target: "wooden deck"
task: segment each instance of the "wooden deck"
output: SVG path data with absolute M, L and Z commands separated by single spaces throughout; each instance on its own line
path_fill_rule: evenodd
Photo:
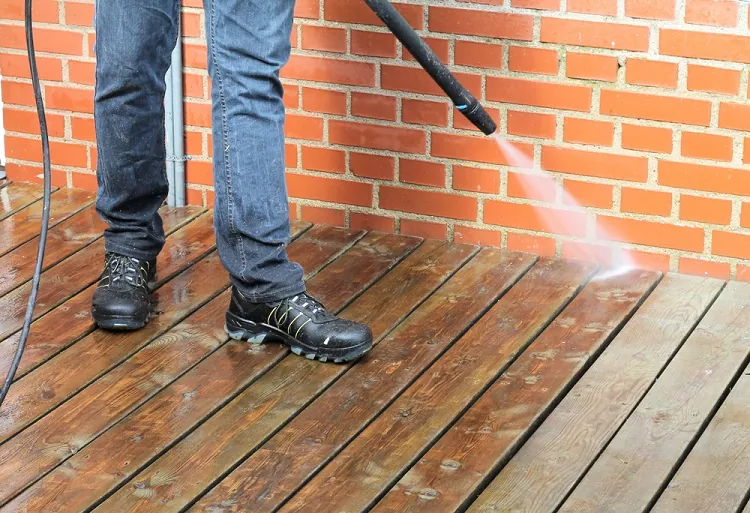
M 295 223 L 290 255 L 304 267 L 309 290 L 342 316 L 370 324 L 378 343 L 365 359 L 351 366 L 318 363 L 291 354 L 280 344 L 255 347 L 227 339 L 222 328 L 229 284 L 215 251 L 211 212 L 196 208 L 164 209 L 168 241 L 160 260 L 154 319 L 143 330 L 121 335 L 94 330 L 89 314 L 89 302 L 102 265 L 102 225 L 93 208 L 93 194 L 59 189 L 53 195 L 52 223 L 35 321 L 17 379 L 0 414 L 0 506 L 2 512 L 341 512 L 657 512 L 750 512 L 750 370 L 750 284 L 637 270 L 604 280 L 592 264 L 393 235 Z M 0 190 L 0 376 L 4 376 L 19 338 L 34 264 L 41 207 L 39 186 L 11 183 Z

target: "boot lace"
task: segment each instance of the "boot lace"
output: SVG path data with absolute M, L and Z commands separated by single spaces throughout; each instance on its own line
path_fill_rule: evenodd
M 108 282 L 106 286 L 115 287 L 122 287 L 125 283 L 140 288 L 147 286 L 148 280 L 148 269 L 149 263 L 135 258 L 114 254 L 109 254 L 105 264 L 107 270 Z

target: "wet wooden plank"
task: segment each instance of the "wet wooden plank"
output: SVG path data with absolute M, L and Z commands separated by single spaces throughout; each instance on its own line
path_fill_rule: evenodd
M 97 281 L 102 271 L 104 247 L 103 239 L 99 239 L 85 248 L 47 270 L 42 275 L 33 319 L 37 319 L 71 297 Z M 0 340 L 7 337 L 22 327 L 29 295 L 31 290 L 31 282 L 28 282 L 0 298 Z M 171 233 L 190 221 L 202 211 L 194 208 L 178 209 L 165 208 L 164 223 L 166 233 Z
M 725 401 L 660 497 L 651 511 L 655 513 L 670 513 L 674 512 L 695 513 L 721 513 L 739 511 L 750 488 L 747 475 L 750 475 L 750 368 L 746 368 L 744 373 L 733 387 Z
M 97 458 L 88 459 L 90 451 L 110 459 L 119 447 L 111 447 L 101 451 L 101 441 L 85 451 L 80 450 L 126 415 L 184 375 L 189 380 L 190 372 L 201 360 L 204 364 L 218 364 L 210 355 L 228 340 L 224 331 L 224 315 L 229 299 L 228 289 L 192 315 L 145 347 L 124 363 L 99 379 L 76 396 L 31 426 L 3 447 L 3 451 L 22 447 L 27 464 L 20 472 L 30 477 L 35 472 L 39 476 L 71 456 L 70 446 L 75 446 L 78 455 L 62 469 L 74 467 L 81 458 L 89 465 Z M 315 233 L 294 242 L 289 247 L 289 255 L 303 266 L 306 274 L 314 273 L 352 244 L 362 234 L 355 231 L 335 228 L 312 229 Z M 50 492 L 54 496 L 56 473 L 52 472 L 49 477 L 13 503 L 43 504 L 48 501 Z M 246 345 L 253 357 L 243 371 L 250 375 L 262 372 L 265 366 L 277 359 L 258 356 L 262 351 Z M 209 274 L 208 278 L 229 287 L 229 280 L 214 255 L 214 264 L 200 271 Z M 59 504 L 53 496 L 52 503 L 69 506 L 82 500 L 84 494 L 76 494 L 74 499 Z M 78 485 L 86 486 L 90 481 L 84 478 Z M 204 373 L 196 371 L 192 373 L 206 377 Z M 40 506 L 45 511 L 54 506 Z M 238 343 L 233 353 L 244 344 Z M 70 477 L 69 472 L 62 470 L 66 477 Z M 327 251 L 316 251 L 324 246 Z M 118 446 L 122 441 L 116 437 Z
M 194 269 L 190 269 L 155 292 L 152 319 L 143 329 L 127 333 L 110 332 L 99 330 L 92 333 L 18 381 L 10 390 L 4 404 L 4 411 L 0 413 L 0 444 L 48 411 L 62 402 L 141 347 L 165 331 L 220 291 L 221 282 L 194 275 L 204 269 L 205 265 Z M 212 214 L 207 214 L 174 233 L 170 246 L 163 253 L 163 260 L 178 257 L 187 261 L 197 262 L 214 246 Z M 208 262 L 219 260 L 215 257 Z
M 120 484 L 190 431 L 204 418 L 220 408 L 287 354 L 286 348 L 277 344 L 258 346 L 232 341 L 225 345 L 156 396 L 16 499 L 10 506 L 32 504 L 48 511 L 57 511 L 67 507 L 85 509 L 97 501 L 100 497 Z M 339 280 L 328 280 L 325 274 L 317 275 L 307 282 L 308 290 L 327 304 L 332 311 L 340 310 L 350 297 L 335 299 L 342 284 Z M 320 239 L 302 237 L 290 247 L 290 258 L 304 263 L 308 274 L 313 274 L 316 267 L 321 267 L 327 262 L 313 259 L 322 257 L 320 252 L 311 251 Z M 354 274 L 359 274 L 357 253 L 352 249 L 328 267 L 337 266 L 340 260 Z M 330 234 L 344 230 L 330 227 L 325 229 Z M 114 450 L 122 457 L 112 460 L 111 455 Z M 419 241 L 409 238 L 414 245 Z M 362 291 L 356 290 L 351 293 L 355 295 Z
M 16 377 L 19 379 L 93 330 L 95 326 L 91 318 L 90 311 L 91 301 L 96 285 L 94 284 L 69 299 L 33 323 Z M 194 263 L 193 255 L 177 251 L 171 251 L 169 247 L 179 242 L 168 237 L 163 255 L 160 257 L 155 287 L 158 287 Z M 20 331 L 0 342 L 0 374 L 4 375 L 11 361 L 20 338 Z M 310 223 L 294 221 L 292 225 L 292 241 L 310 228 Z M 62 325 L 66 326 L 65 331 L 58 328 Z M 208 249 L 212 249 L 216 245 L 211 245 Z
M 3 255 L 31 239 L 37 239 L 41 229 L 43 202 L 38 201 L 0 222 L 0 255 Z M 50 229 L 87 206 L 92 204 L 95 198 L 93 193 L 86 191 L 65 188 L 52 193 L 50 199 L 50 208 L 49 225 Z M 38 240 L 35 240 L 35 247 L 38 247 Z M 52 240 L 48 241 L 48 247 Z
M 43 196 L 43 189 L 42 185 L 29 183 L 16 182 L 0 189 L 0 220 L 3 220 L 37 201 L 41 200 Z M 51 187 L 52 192 L 57 191 L 58 187 Z
M 664 278 L 614 340 L 495 478 L 467 511 L 471 513 L 499 511 L 549 512 L 557 508 L 626 419 L 721 290 L 723 282 L 713 279 L 669 274 Z
M 750 283 L 730 282 L 647 394 L 559 510 L 566 513 L 598 511 L 635 513 L 649 509 L 660 492 L 721 403 L 727 390 L 746 366 L 750 352 Z
M 306 484 L 280 511 L 314 511 L 318 504 L 326 504 L 330 511 L 364 511 L 371 507 L 444 431 L 507 367 L 575 295 L 595 269 L 588 263 L 543 258 L 538 261 L 505 296 L 408 389 L 319 473 Z
M 43 264 L 43 270 L 48 269 L 62 260 L 101 237 L 106 225 L 99 217 L 92 204 L 53 227 L 49 229 Z M 32 278 L 35 267 L 39 241 L 35 238 L 0 257 L 0 295 L 3 295 Z
M 97 511 L 157 511 L 162 512 L 179 511 L 211 484 L 219 479 L 247 454 L 259 445 L 307 404 L 348 366 L 341 365 L 326 365 L 290 355 L 283 360 L 216 414 L 100 506 Z M 341 314 L 347 318 L 362 321 L 371 326 L 376 342 L 400 322 L 405 312 L 415 307 L 424 297 L 424 290 L 429 283 L 433 291 L 441 282 L 439 276 L 447 277 L 467 257 L 466 253 L 443 242 L 428 241 L 394 270 L 379 281 Z M 347 283 L 352 275 L 352 265 L 342 258 L 320 274 L 325 280 Z M 383 297 L 398 297 L 394 292 L 402 289 L 404 278 L 423 294 L 406 294 L 399 308 L 375 309 L 373 303 L 382 303 Z M 420 280 L 407 280 L 411 274 L 422 276 Z M 381 234 L 377 236 L 399 239 L 403 237 Z M 165 475 L 171 476 L 168 482 L 160 477 Z M 362 309 L 362 304 L 370 304 L 369 308 Z M 384 258 L 373 255 L 374 261 Z
M 632 314 L 661 277 L 660 273 L 645 271 L 633 271 L 605 280 L 593 279 L 555 320 L 462 417 L 389 492 L 373 509 L 373 513 L 398 512 L 452 512 L 462 509 L 471 501 L 476 490 L 502 466 L 549 413 Z
M 226 478 L 208 499 L 195 509 L 216 508 L 216 502 L 231 503 L 231 511 L 272 512 L 380 413 L 431 364 L 502 295 L 506 292 L 535 261 L 530 255 L 485 249 L 473 258 L 373 350 L 370 358 L 350 370 Z

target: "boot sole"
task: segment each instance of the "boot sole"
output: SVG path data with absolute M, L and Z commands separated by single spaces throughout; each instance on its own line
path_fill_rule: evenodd
M 345 350 L 324 352 L 319 349 L 306 346 L 282 331 L 270 325 L 260 324 L 240 318 L 233 314 L 227 312 L 227 321 L 224 328 L 229 337 L 235 340 L 248 342 L 252 344 L 263 344 L 269 342 L 280 342 L 286 344 L 294 354 L 305 357 L 310 360 L 317 360 L 321 362 L 346 363 L 359 359 L 372 349 L 372 343 L 368 342 Z
M 95 324 L 101 329 L 111 331 L 134 331 L 143 328 L 147 323 L 148 319 L 144 320 L 126 317 L 108 316 L 109 317 L 94 319 Z

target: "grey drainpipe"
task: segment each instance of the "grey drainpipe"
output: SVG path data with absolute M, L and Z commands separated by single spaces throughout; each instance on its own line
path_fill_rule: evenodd
M 185 162 L 187 158 L 184 153 L 183 97 L 182 41 L 181 28 L 178 28 L 178 35 L 177 42 L 171 56 L 171 64 L 166 76 L 165 115 L 165 126 L 167 150 L 167 174 L 170 186 L 168 198 L 168 205 L 180 207 L 185 205 Z

